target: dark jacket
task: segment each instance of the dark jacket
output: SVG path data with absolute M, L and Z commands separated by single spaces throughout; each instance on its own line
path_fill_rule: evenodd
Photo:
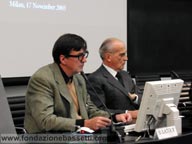
M 100 101 L 96 95 L 93 89 L 94 88 L 97 94 L 100 98 L 106 105 L 109 110 L 113 113 L 122 113 L 126 111 L 124 110 L 134 110 L 138 109 L 138 105 L 133 102 L 128 96 L 128 94 L 129 92 L 138 94 L 140 102 L 140 95 L 139 90 L 135 85 L 131 77 L 128 72 L 124 71 L 120 71 L 120 73 L 123 79 L 124 87 L 119 83 L 117 79 L 116 79 L 108 72 L 106 68 L 102 65 L 101 67 L 94 72 L 89 75 L 88 78 L 88 79 L 92 86 L 89 86 L 91 85 L 87 83 L 88 92 L 90 95 L 91 99 L 96 105 L 97 106 L 102 109 L 105 109 Z

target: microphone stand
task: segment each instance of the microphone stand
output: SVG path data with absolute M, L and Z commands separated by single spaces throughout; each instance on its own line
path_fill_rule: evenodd
M 87 83 L 93 91 L 101 103 L 102 104 L 109 115 L 111 119 L 112 122 L 110 126 L 110 131 L 115 134 L 118 138 L 119 143 L 122 143 L 122 137 L 120 133 L 118 133 L 120 132 L 116 130 L 116 128 L 113 123 L 113 118 L 110 111 L 109 110 L 103 101 L 101 100 L 96 91 L 90 82 L 87 77 L 84 73 L 85 72 L 81 71 L 81 74 Z
M 188 93 L 190 101 L 192 101 L 192 82 L 190 81 L 189 94 Z M 171 71 L 171 74 L 175 77 L 173 78 L 181 79 L 179 75 L 174 71 Z M 186 102 L 184 102 L 182 103 L 186 106 L 184 107 L 188 107 L 184 104 Z

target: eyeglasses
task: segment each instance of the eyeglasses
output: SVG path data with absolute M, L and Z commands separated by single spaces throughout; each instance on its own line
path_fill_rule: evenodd
M 88 57 L 89 53 L 88 51 L 83 52 L 85 53 L 81 53 L 78 55 L 67 55 L 67 57 L 71 57 L 78 58 L 79 61 L 83 61 L 83 59 Z

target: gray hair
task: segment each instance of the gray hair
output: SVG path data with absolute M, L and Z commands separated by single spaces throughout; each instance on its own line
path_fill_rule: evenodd
M 109 38 L 105 40 L 101 45 L 99 49 L 99 53 L 102 60 L 104 59 L 104 54 L 108 52 L 110 53 L 114 53 L 113 52 L 112 48 L 114 47 L 111 46 L 114 41 L 122 41 L 116 38 Z

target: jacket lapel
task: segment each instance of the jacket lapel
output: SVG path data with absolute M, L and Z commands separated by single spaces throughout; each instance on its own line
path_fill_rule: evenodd
M 55 63 L 51 66 L 53 67 L 52 70 L 55 77 L 55 81 L 57 82 L 58 86 L 61 96 L 62 96 L 66 99 L 67 99 L 70 104 L 72 101 L 69 91 L 68 91 L 66 83 L 65 84 L 64 79 L 62 75 L 58 65 Z
M 69 92 L 66 84 L 60 70 L 58 65 L 55 63 L 54 63 L 51 65 L 53 73 L 55 77 L 55 80 L 58 86 L 59 91 L 61 96 L 62 97 L 68 101 L 70 105 L 70 114 L 72 118 L 76 118 L 75 107 L 72 99 Z
M 74 83 L 75 85 L 78 101 L 79 103 L 80 113 L 82 117 L 82 118 L 87 119 L 88 117 L 86 107 L 85 101 L 83 99 L 84 96 L 82 95 L 84 94 L 82 90 L 83 90 L 82 87 L 83 84 L 79 81 L 78 80 L 75 75 L 73 81 L 74 79 Z
M 71 111 L 70 113 L 72 118 L 76 118 L 75 107 L 73 103 L 73 101 L 68 90 L 66 83 L 65 84 L 64 79 L 62 75 L 58 65 L 54 63 L 54 64 L 50 66 L 54 67 L 52 69 L 55 76 L 55 79 L 58 85 L 59 90 L 62 97 L 63 97 L 70 103 Z M 73 78 L 76 91 L 79 104 L 80 112 L 82 117 L 86 119 L 87 118 L 88 118 L 87 112 L 84 102 L 83 98 L 82 85 L 75 75 L 74 76 Z
M 110 83 L 112 86 L 117 88 L 118 89 L 127 96 L 128 95 L 128 91 L 126 89 L 127 87 L 124 83 L 125 87 L 123 87 L 121 83 L 117 82 L 119 81 L 117 80 L 106 70 L 104 66 L 102 66 L 101 69 L 101 71 L 106 79 L 107 79 L 108 83 Z
M 58 86 L 61 96 L 67 100 L 70 104 L 71 105 L 70 108 L 71 108 L 70 113 L 72 118 L 76 118 L 75 107 L 73 101 L 69 92 L 66 84 L 60 70 L 58 65 L 55 63 L 50 66 L 53 68 L 51 68 L 55 77 L 55 80 Z M 73 79 L 76 91 L 79 104 L 80 111 L 82 118 L 87 119 L 88 117 L 87 112 L 83 98 L 82 83 L 78 80 L 76 75 L 74 75 Z
M 117 88 L 118 89 L 127 96 L 128 94 L 127 89 L 126 91 L 125 87 L 123 87 L 121 83 L 118 82 L 118 80 L 116 80 L 113 76 L 109 77 L 108 75 L 107 80 L 112 86 Z

